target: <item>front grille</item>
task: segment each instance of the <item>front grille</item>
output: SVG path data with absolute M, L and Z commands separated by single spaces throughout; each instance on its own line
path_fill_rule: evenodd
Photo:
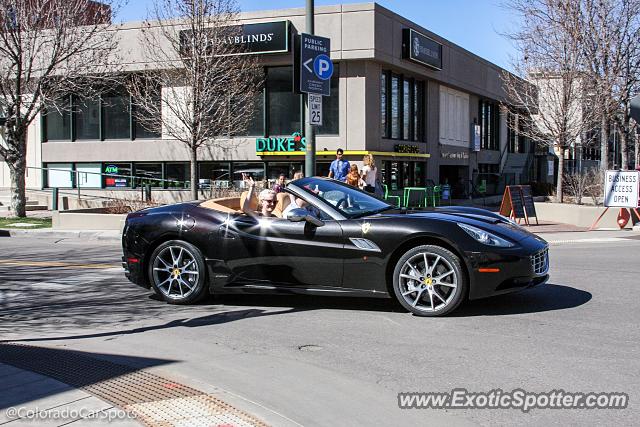
M 543 275 L 547 273 L 549 267 L 548 250 L 548 246 L 539 252 L 531 256 L 531 261 L 532 269 L 535 275 Z

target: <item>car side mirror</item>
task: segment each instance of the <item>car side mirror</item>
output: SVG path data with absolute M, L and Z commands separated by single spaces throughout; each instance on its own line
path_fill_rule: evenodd
M 300 222 L 305 221 L 308 223 L 317 227 L 320 227 L 324 225 L 323 221 L 310 214 L 306 209 L 299 208 L 297 209 L 293 209 L 287 214 L 287 219 L 292 222 Z

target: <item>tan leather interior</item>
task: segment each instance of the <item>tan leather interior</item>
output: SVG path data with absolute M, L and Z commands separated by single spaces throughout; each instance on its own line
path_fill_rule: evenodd
M 256 195 L 254 192 L 252 199 L 249 204 L 250 209 L 256 211 L 258 210 L 258 200 Z M 240 202 L 239 207 L 240 205 L 240 211 L 242 210 L 242 206 L 243 206 L 248 195 L 248 191 L 244 191 L 241 195 L 240 198 Z
M 232 197 L 213 199 L 208 200 L 198 205 L 203 208 L 215 210 L 228 213 L 242 213 L 242 206 L 245 200 L 248 195 L 248 191 L 244 191 L 240 197 Z M 277 203 L 273 212 L 274 216 L 281 218 L 282 217 L 282 213 L 285 207 L 291 202 L 287 193 L 277 193 Z M 251 209 L 258 212 L 258 205 L 259 205 L 257 197 L 254 195 L 250 204 Z
M 283 211 L 290 202 L 289 194 L 287 193 L 281 192 L 283 193 L 277 193 L 277 203 L 275 208 L 274 209 L 273 214 L 276 216 L 281 218 L 282 216 Z

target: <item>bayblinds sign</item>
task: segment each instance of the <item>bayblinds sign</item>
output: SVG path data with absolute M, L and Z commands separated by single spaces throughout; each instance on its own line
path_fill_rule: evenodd
M 438 70 L 442 70 L 442 45 L 434 40 L 412 29 L 403 29 L 403 59 L 407 59 L 412 61 Z
M 194 48 L 207 53 L 221 56 L 234 55 L 259 54 L 285 53 L 289 51 L 289 21 L 271 22 L 239 25 L 207 29 L 204 33 L 199 34 L 201 39 L 194 41 L 193 30 L 181 30 L 180 35 L 180 53 L 184 56 L 191 56 L 194 44 L 201 45 Z

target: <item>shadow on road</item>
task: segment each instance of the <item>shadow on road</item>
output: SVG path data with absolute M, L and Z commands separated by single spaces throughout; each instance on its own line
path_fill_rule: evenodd
M 504 295 L 478 300 L 469 301 L 450 315 L 456 317 L 481 316 L 497 316 L 541 312 L 568 309 L 580 306 L 589 302 L 592 297 L 591 293 L 565 285 L 547 284 L 534 288 L 525 290 L 518 293 Z
M 80 388 L 104 398 L 109 401 L 107 390 L 110 380 L 124 381 L 133 374 L 140 375 L 143 369 L 172 363 L 176 361 L 164 359 L 139 357 L 124 355 L 112 355 L 55 348 L 37 347 L 15 344 L 5 344 L 0 344 L 0 362 L 25 370 L 38 373 L 54 379 L 75 388 Z M 16 406 L 64 392 L 69 391 L 69 387 L 48 383 L 42 384 L 38 383 L 24 384 L 18 382 L 12 387 L 4 387 L 0 392 L 0 409 Z

